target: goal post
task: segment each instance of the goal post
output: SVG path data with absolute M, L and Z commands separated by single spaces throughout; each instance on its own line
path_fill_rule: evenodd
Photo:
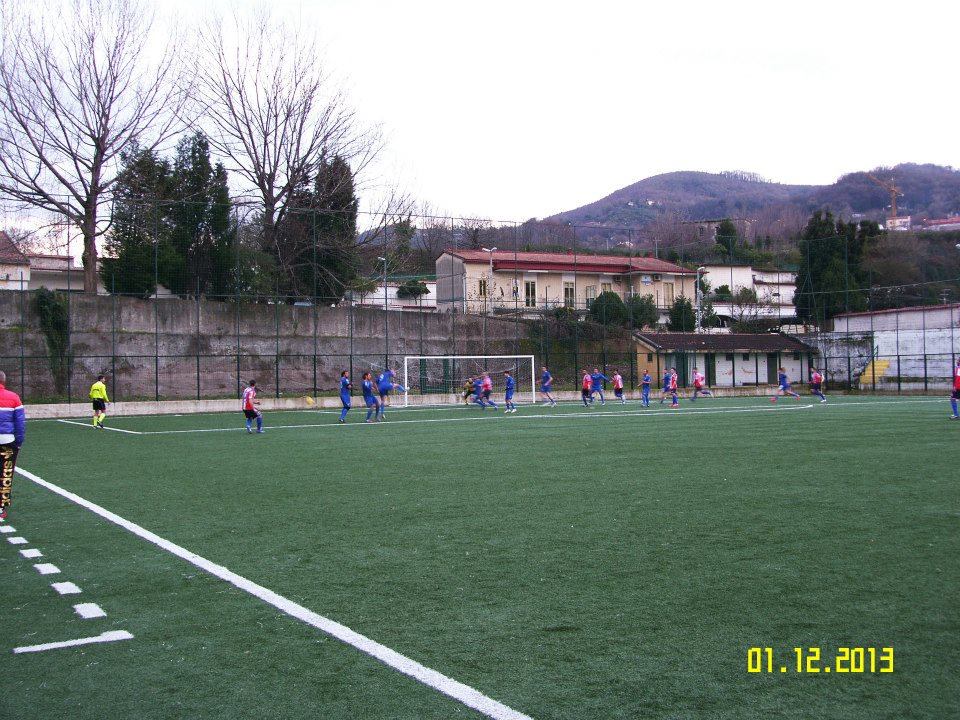
M 405 356 L 403 368 L 404 405 L 447 405 L 463 402 L 462 394 L 465 383 L 469 379 L 489 372 L 493 385 L 494 399 L 502 399 L 505 387 L 503 376 L 504 371 L 510 371 L 516 382 L 514 399 L 519 403 L 536 403 L 536 380 L 535 355 L 456 355 L 434 356 Z

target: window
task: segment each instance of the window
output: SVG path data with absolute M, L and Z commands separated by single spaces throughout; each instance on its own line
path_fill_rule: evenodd
M 575 307 L 575 284 L 572 282 L 563 282 L 563 292 L 564 306 L 571 308 Z
M 536 281 L 525 281 L 524 285 L 525 289 L 525 307 L 536 307 Z
M 674 303 L 674 283 L 663 282 L 663 291 L 664 305 L 669 306 Z
M 749 353 L 745 353 L 741 356 L 744 361 L 748 361 L 750 359 L 750 355 Z
M 653 353 L 647 353 L 647 358 L 646 358 L 648 362 L 652 362 L 653 360 Z
M 610 283 L 601 283 L 600 290 L 601 288 L 601 293 L 604 292 L 612 292 L 612 284 Z
M 585 289 L 586 295 L 586 299 L 588 304 L 596 298 L 597 294 L 597 287 L 592 285 L 588 285 Z
M 793 360 L 798 361 L 801 359 L 801 356 L 799 352 L 794 352 L 793 355 Z
M 733 362 L 735 358 L 733 353 L 729 353 L 725 355 L 725 360 L 729 362 Z
M 478 288 L 479 296 L 485 298 L 487 295 L 487 278 L 480 278 L 478 282 Z

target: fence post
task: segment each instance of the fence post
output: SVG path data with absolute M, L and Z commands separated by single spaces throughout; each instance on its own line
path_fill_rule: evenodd
M 197 330 L 196 355 L 196 395 L 198 402 L 201 397 L 201 382 L 200 377 L 201 365 L 200 361 L 201 323 L 200 290 L 200 281 L 199 276 L 196 279 L 196 308 Z
M 111 273 L 111 395 L 116 402 L 116 307 L 115 274 Z
M 20 394 L 21 398 L 26 398 L 25 385 L 25 292 L 25 288 L 23 271 L 21 269 L 20 274 L 20 339 Z
M 926 312 L 924 308 L 921 308 L 922 328 L 922 345 L 923 357 L 924 379 L 924 391 L 928 391 L 928 369 L 926 347 Z
M 275 291 L 274 303 L 275 313 L 275 398 L 280 398 L 280 355 L 279 332 L 279 279 Z

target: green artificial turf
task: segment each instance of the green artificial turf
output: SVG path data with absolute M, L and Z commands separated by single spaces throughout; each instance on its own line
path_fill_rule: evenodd
M 267 413 L 265 435 L 246 435 L 241 414 L 110 418 L 110 426 L 148 434 L 103 432 L 55 421 L 31 421 L 21 467 L 535 718 L 943 718 L 960 716 L 960 485 L 956 468 L 959 424 L 947 421 L 948 403 L 928 399 L 832 398 L 829 404 L 755 398 L 685 402 L 678 412 L 662 406 L 523 408 L 513 416 L 473 409 L 388 410 L 388 423 L 367 427 L 356 409 L 344 428 L 329 411 Z M 0 582 L 4 599 L 0 716 L 23 718 L 445 718 L 481 716 L 18 475 L 9 523 L 45 556 L 26 561 L 16 547 L 0 540 Z M 796 674 L 793 647 L 819 647 L 829 660 L 841 646 L 896 648 L 893 674 Z M 15 656 L 12 647 L 95 635 L 107 629 L 129 630 L 134 640 Z M 773 647 L 775 673 L 747 673 L 747 649 Z M 109 616 L 81 621 L 70 608 L 74 602 L 98 602 Z M 73 580 L 84 593 L 61 598 L 48 587 L 53 580 Z M 40 576 L 31 565 L 45 560 L 61 568 L 58 576 Z

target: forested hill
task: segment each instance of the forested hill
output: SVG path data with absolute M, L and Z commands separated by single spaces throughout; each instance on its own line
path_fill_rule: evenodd
M 902 164 L 894 167 L 855 172 L 842 176 L 834 184 L 821 186 L 779 184 L 744 172 L 714 173 L 680 171 L 653 176 L 618 190 L 599 200 L 575 209 L 559 213 L 547 219 L 575 224 L 602 224 L 643 227 L 667 213 L 693 220 L 749 215 L 770 209 L 795 210 L 806 215 L 816 209 L 828 209 L 841 216 L 859 214 L 877 219 L 883 219 L 890 201 L 890 194 L 870 178 L 868 173 L 885 182 L 893 181 L 902 192 L 898 202 L 900 214 L 912 214 L 915 218 L 940 217 L 960 212 L 960 172 L 950 167 L 927 164 Z

